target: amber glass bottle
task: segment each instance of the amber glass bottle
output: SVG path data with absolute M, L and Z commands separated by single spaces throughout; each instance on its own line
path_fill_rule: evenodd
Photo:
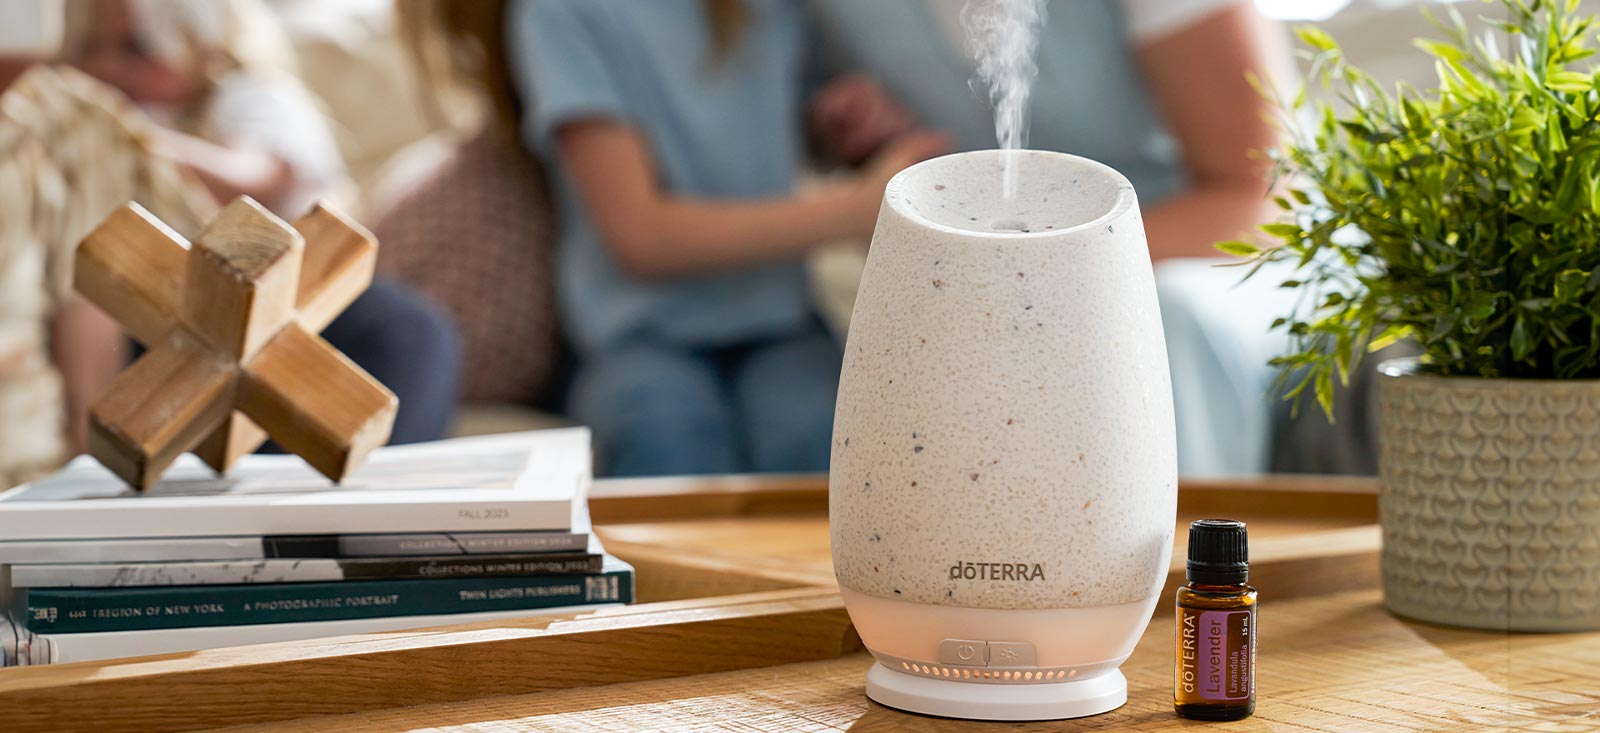
M 1208 519 L 1193 522 L 1190 528 L 1187 569 L 1187 584 L 1176 591 L 1177 628 L 1174 698 L 1177 715 L 1185 718 L 1215 721 L 1238 720 L 1252 715 L 1255 705 L 1255 651 L 1257 591 L 1248 584 L 1248 557 L 1246 527 L 1241 521 Z

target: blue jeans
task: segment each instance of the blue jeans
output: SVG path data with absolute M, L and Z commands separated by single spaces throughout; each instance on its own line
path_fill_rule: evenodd
M 389 443 L 398 444 L 437 440 L 445 437 L 457 406 L 461 348 L 453 321 L 417 291 L 392 280 L 379 278 L 321 333 L 325 339 L 395 393 L 400 401 Z
M 1268 471 L 1274 436 L 1274 418 L 1282 406 L 1271 393 L 1277 370 L 1266 362 L 1288 350 L 1288 337 L 1283 330 L 1271 330 L 1272 320 L 1291 311 L 1301 291 L 1277 287 L 1289 274 L 1277 265 L 1242 283 L 1243 268 L 1215 266 L 1223 259 L 1183 259 L 1163 261 L 1154 268 L 1171 374 L 1177 426 L 1179 474 L 1186 476 L 1245 475 Z
M 820 322 L 813 329 L 788 337 L 726 348 L 704 350 L 639 341 L 580 361 L 570 396 L 570 413 L 593 429 L 599 456 L 597 471 L 608 476 L 676 475 L 826 471 L 828 465 L 834 407 L 842 355 L 842 348 Z

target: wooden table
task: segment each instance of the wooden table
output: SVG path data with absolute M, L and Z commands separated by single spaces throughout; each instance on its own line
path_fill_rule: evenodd
M 601 483 L 593 508 L 609 548 L 637 563 L 641 598 L 655 602 L 615 611 L 203 652 L 124 662 L 77 664 L 0 673 L 0 709 L 7 710 L 5 730 L 47 729 L 52 718 L 104 729 L 193 729 L 208 724 L 244 723 L 236 731 L 736 731 L 793 733 L 798 731 L 1167 730 L 1214 727 L 1240 731 L 1600 731 L 1600 635 L 1512 635 L 1452 630 L 1403 621 L 1383 612 L 1376 584 L 1375 492 L 1370 482 L 1278 479 L 1184 484 L 1180 515 L 1226 514 L 1251 520 L 1256 582 L 1261 591 L 1257 715 L 1238 723 L 1204 724 L 1175 719 L 1170 700 L 1173 636 L 1170 606 L 1164 603 L 1124 670 L 1129 680 L 1130 704 L 1107 715 L 1072 721 L 1002 726 L 908 715 L 868 702 L 862 690 L 869 659 L 850 629 L 832 584 L 823 492 L 817 478 L 762 480 L 685 480 Z

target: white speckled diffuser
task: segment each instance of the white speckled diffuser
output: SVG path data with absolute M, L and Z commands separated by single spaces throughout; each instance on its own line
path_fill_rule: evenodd
M 888 184 L 849 333 L 833 437 L 830 510 L 834 566 L 852 621 L 878 662 L 868 676 L 868 696 L 891 707 L 950 717 L 1014 720 L 1078 717 L 1112 710 L 1126 702 L 1126 681 L 1118 670 L 1147 625 L 1169 564 L 1176 509 L 1175 429 L 1168 368 L 1149 255 L 1134 189 L 1121 173 L 1087 158 L 1037 151 L 1014 152 L 1019 174 L 1014 198 L 1000 195 L 1002 151 L 949 155 L 908 168 Z

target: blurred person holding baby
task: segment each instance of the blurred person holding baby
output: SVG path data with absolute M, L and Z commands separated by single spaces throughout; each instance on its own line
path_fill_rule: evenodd
M 124 93 L 157 122 L 148 141 L 156 154 L 177 162 L 199 180 L 220 203 L 247 195 L 290 222 L 320 199 L 347 200 L 349 181 L 329 126 L 312 95 L 294 78 L 294 55 L 271 13 L 257 0 L 73 0 L 68 2 L 64 59 Z M 401 284 L 379 279 L 322 333 L 326 339 L 399 395 L 400 405 L 391 440 L 398 443 L 442 438 L 455 407 L 458 356 L 453 327 L 434 307 Z M 127 359 L 116 325 L 100 313 L 81 322 L 63 360 L 70 370 L 85 362 L 100 364 L 92 373 L 112 375 Z M 102 385 L 84 385 L 82 389 L 97 391 Z

